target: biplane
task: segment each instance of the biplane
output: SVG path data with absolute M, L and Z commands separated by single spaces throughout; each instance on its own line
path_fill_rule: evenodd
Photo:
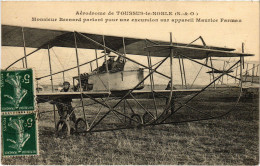
M 253 54 L 234 52 L 236 50 L 231 48 L 212 46 L 207 45 L 201 36 L 189 43 L 177 43 L 172 41 L 172 34 L 170 33 L 169 41 L 152 40 L 126 37 L 114 36 L 57 30 L 43 29 L 14 26 L 6 25 L 2 25 L 2 46 L 20 47 L 24 47 L 24 56 L 8 66 L 5 70 L 8 70 L 18 62 L 23 62 L 23 67 L 28 69 L 27 58 L 42 49 L 48 50 L 49 64 L 48 74 L 36 78 L 36 82 L 45 78 L 50 78 L 52 87 L 52 92 L 43 91 L 36 94 L 38 103 L 49 102 L 64 98 L 77 99 L 80 101 L 80 106 L 82 113 L 81 117 L 76 120 L 75 127 L 75 131 L 81 133 L 133 128 L 153 125 L 179 123 L 171 120 L 184 107 L 201 113 L 204 117 L 191 120 L 184 120 L 183 122 L 205 119 L 210 119 L 218 117 L 196 109 L 188 104 L 203 92 L 216 83 L 219 79 L 225 75 L 239 81 L 240 86 L 242 86 L 242 73 L 239 77 L 231 74 L 235 66 L 240 67 L 241 72 L 244 61 L 244 57 L 253 56 Z M 184 63 L 184 59 L 202 66 L 210 70 L 211 75 L 218 73 L 207 85 L 199 88 L 193 88 L 186 84 L 186 73 Z M 50 51 L 53 47 L 74 48 L 77 61 L 77 65 L 71 68 L 56 72 L 52 72 L 51 56 Z M 77 68 L 77 75 L 72 78 L 73 82 L 73 92 L 58 92 L 54 91 L 53 76 L 59 74 L 64 73 Z M 53 110 L 56 132 L 67 135 L 71 134 L 71 125 L 68 118 L 57 121 L 55 104 L 53 104 Z M 235 63 L 224 70 L 219 70 L 212 66 L 212 57 L 222 58 L 227 57 L 238 59 Z M 79 53 L 78 49 L 88 49 L 95 50 L 95 59 L 91 59 L 81 64 L 79 62 Z M 173 78 L 173 66 L 179 65 L 173 62 L 174 58 L 178 59 L 180 69 L 182 86 L 176 89 Z M 167 88 L 159 89 L 155 89 L 154 74 L 160 75 L 169 81 Z M 147 66 L 133 59 L 134 55 L 147 56 Z M 85 101 L 87 99 L 95 103 L 95 110 L 90 111 Z M 86 72 L 82 67 L 86 65 L 92 65 L 96 63 L 96 69 Z M 161 66 L 169 68 L 170 74 L 164 73 L 158 70 Z M 149 100 L 149 108 L 141 102 L 145 100 Z M 152 64 L 152 58 L 157 58 L 162 58 L 157 62 Z M 109 58 L 110 54 L 117 55 L 117 60 L 113 59 Z M 26 52 L 26 48 L 34 48 L 35 50 L 29 53 Z M 146 88 L 145 81 L 150 81 L 148 88 Z M 184 102 L 179 102 L 177 98 L 184 98 Z M 102 65 L 99 63 L 101 58 L 105 61 Z M 193 43 L 200 40 L 202 45 Z M 169 61 L 169 66 L 164 66 L 166 61 Z M 140 108 L 137 110 L 133 110 L 136 105 Z M 98 57 L 99 52 L 104 55 Z M 138 67 L 131 67 L 131 63 Z M 206 59 L 205 63 L 199 61 Z M 108 122 L 104 121 L 109 118 Z M 207 62 L 211 61 L 211 65 Z
M 242 79 L 244 86 L 242 87 L 243 91 L 243 92 L 247 98 L 251 98 L 252 99 L 257 97 L 258 95 L 259 97 L 259 83 L 260 85 L 259 78 L 259 66 L 260 64 L 256 62 L 245 62 L 246 65 L 245 70 L 243 73 Z
M 260 66 L 259 62 L 255 61 L 245 61 L 244 64 L 244 69 L 245 69 L 242 73 L 242 78 L 243 86 L 242 88 L 245 93 L 247 93 L 248 89 L 251 88 L 251 89 L 254 88 L 257 92 L 258 94 L 259 84 L 259 64 Z M 223 63 L 223 68 L 216 71 L 214 70 L 205 72 L 211 75 L 211 78 L 213 74 L 220 74 L 224 72 L 227 72 L 225 69 L 228 65 L 234 63 L 234 61 L 226 60 L 214 59 L 214 61 L 219 61 L 217 62 Z M 233 73 L 234 71 L 235 75 L 237 75 L 239 74 L 238 69 L 238 67 L 236 67 L 235 70 L 232 70 L 228 71 L 228 73 Z M 218 81 L 222 83 L 223 83 L 223 79 L 225 78 L 221 77 L 223 78 Z M 238 82 L 237 81 L 235 78 L 234 83 Z M 229 81 L 228 77 L 227 79 L 227 83 Z

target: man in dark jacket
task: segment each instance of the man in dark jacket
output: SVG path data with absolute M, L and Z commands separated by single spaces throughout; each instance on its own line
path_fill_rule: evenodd
M 171 112 L 174 112 L 175 103 L 174 100 L 175 96 L 173 95 L 171 100 L 170 103 L 170 108 Z M 165 90 L 171 90 L 171 83 L 171 79 L 168 83 L 168 84 Z M 166 101 L 166 105 L 167 105 L 169 101 L 168 102 L 168 98 Z M 175 90 L 177 89 L 173 86 L 173 88 L 172 89 Z M 165 112 L 168 113 L 168 112 L 169 111 Z
M 73 110 L 72 103 L 71 105 L 72 99 L 67 97 L 63 97 L 59 99 L 56 105 L 58 109 L 58 114 L 59 112 L 60 119 L 66 119 L 67 116 L 70 116 L 70 120 L 72 120 L 75 124 L 76 120 L 76 116 Z M 63 89 L 59 92 L 72 92 L 72 90 L 70 88 L 70 83 L 66 81 L 63 84 Z

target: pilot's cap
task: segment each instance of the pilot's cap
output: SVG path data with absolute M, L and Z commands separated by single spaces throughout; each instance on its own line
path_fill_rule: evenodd
M 66 80 L 63 84 L 63 86 L 65 85 L 69 85 L 71 84 L 67 81 Z
M 109 55 L 108 53 L 108 57 L 112 58 L 116 58 L 118 55 L 114 53 L 110 53 Z

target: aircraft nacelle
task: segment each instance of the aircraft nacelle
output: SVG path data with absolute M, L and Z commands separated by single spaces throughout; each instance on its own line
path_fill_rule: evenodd
M 93 91 L 109 91 L 107 90 L 114 91 L 120 91 L 133 89 L 139 82 L 143 80 L 144 76 L 142 68 L 138 70 L 133 70 L 116 72 L 100 73 L 99 73 L 89 76 L 89 84 L 93 84 Z M 140 89 L 144 88 L 144 83 L 142 83 L 135 89 Z
M 122 68 L 112 68 L 108 71 L 101 71 L 95 70 L 89 74 L 87 73 L 81 74 L 80 79 L 81 77 L 81 82 L 82 90 L 85 91 L 123 91 L 133 89 L 133 88 L 138 89 L 143 89 L 144 87 L 144 82 L 142 82 L 139 86 L 135 88 L 136 85 L 144 79 L 144 73 L 142 68 L 140 68 L 133 63 L 126 61 Z M 78 83 L 78 76 L 74 77 L 73 76 L 74 91 L 79 91 L 79 84 L 75 82 L 75 78 L 76 79 Z M 99 67 L 99 69 L 101 68 L 103 67 Z

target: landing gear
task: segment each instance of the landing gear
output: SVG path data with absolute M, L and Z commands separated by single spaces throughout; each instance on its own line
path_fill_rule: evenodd
M 142 117 L 143 121 L 144 124 L 148 124 L 148 123 L 152 122 L 153 118 L 152 115 L 154 114 L 150 113 L 150 114 L 147 112 L 146 111 Z
M 170 101 L 169 110 L 166 111 L 166 114 L 173 113 L 175 110 L 175 100 L 173 96 L 172 99 Z M 166 105 L 168 105 L 169 100 L 167 97 L 166 101 Z M 170 111 L 170 112 L 169 113 L 169 111 Z
M 69 124 L 67 120 L 62 119 L 58 121 L 56 128 L 56 137 L 64 138 L 68 136 L 70 136 L 71 129 Z
M 134 114 L 130 117 L 132 118 L 130 121 L 130 125 L 138 127 L 136 126 L 139 126 L 143 124 L 143 121 L 140 115 L 136 114 Z M 132 120 L 133 119 L 135 120 Z
M 80 118 L 79 117 L 76 121 L 75 125 L 76 133 L 81 133 L 85 131 L 88 131 L 89 130 L 89 126 L 87 122 L 86 124 L 86 121 L 84 119 Z

